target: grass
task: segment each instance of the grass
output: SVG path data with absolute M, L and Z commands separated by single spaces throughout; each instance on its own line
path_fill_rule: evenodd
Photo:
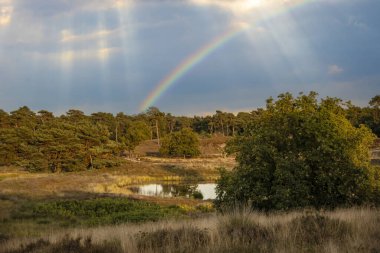
M 70 237 L 67 235 L 59 241 L 53 243 L 45 239 L 41 239 L 35 242 L 30 243 L 26 245 L 21 245 L 20 248 L 6 251 L 8 253 L 31 253 L 29 252 L 47 253 L 51 252 L 58 253 L 65 253 L 69 252 L 82 253 L 102 253 L 106 252 L 119 253 L 123 253 L 120 242 L 116 241 L 102 241 L 104 242 L 94 244 L 90 236 L 84 239 L 80 237 L 74 238 Z
M 202 249 L 207 246 L 210 242 L 211 238 L 207 230 L 205 229 L 202 230 L 198 228 L 190 226 L 185 226 L 176 229 L 170 228 L 165 228 L 151 232 L 141 232 L 135 236 L 137 245 L 137 250 L 140 252 L 159 252 L 169 252 L 173 251 L 184 252 L 195 252 Z
M 125 198 L 94 198 L 96 199 L 74 200 L 35 201 L 29 201 L 24 203 L 16 210 L 12 213 L 11 218 L 7 223 L 12 223 L 12 221 L 32 221 L 38 224 L 65 227 L 90 226 L 94 226 L 125 223 L 128 222 L 133 222 L 156 221 L 160 219 L 183 216 L 185 212 L 178 206 L 163 206 L 153 203 Z
M 3 206 L 0 208 L 5 210 L 0 218 L 0 241 L 10 238 L 16 237 L 36 237 L 42 235 L 48 231 L 70 228 L 81 228 L 129 223 L 139 223 L 151 221 L 155 222 L 165 219 L 185 219 L 189 217 L 201 216 L 214 211 L 210 203 L 205 201 L 198 201 L 194 199 L 181 199 L 177 200 L 173 198 L 168 199 L 164 198 L 160 201 L 153 199 L 149 200 L 143 199 L 142 200 L 124 197 L 113 197 L 97 195 L 78 195 L 70 199 L 64 198 L 38 199 L 25 199 L 21 198 L 9 200 L 1 200 L 0 203 L 8 203 L 8 210 Z
M 60 245 L 63 240 L 79 240 L 75 238 L 92 238 L 92 245 L 106 245 L 102 252 L 112 252 L 113 247 L 117 248 L 114 252 L 180 252 L 184 253 L 191 252 L 280 252 L 325 252 L 329 253 L 344 252 L 351 253 L 380 252 L 380 210 L 367 208 L 353 208 L 324 212 L 306 211 L 302 212 L 276 213 L 268 214 L 239 210 L 223 215 L 213 214 L 204 218 L 181 220 L 165 220 L 153 223 L 149 222 L 137 225 L 127 224 L 89 228 L 68 229 L 49 233 L 42 237 L 32 238 L 9 238 L 2 242 L 3 252 L 19 252 L 28 245 L 38 244 L 41 240 L 50 243 L 42 247 L 52 247 L 48 245 Z M 84 240 L 77 244 L 86 245 Z M 53 252 L 53 251 L 35 251 L 29 252 Z M 110 245 L 104 244 L 105 241 L 113 243 Z M 68 232 L 72 238 L 67 239 Z M 73 252 L 83 252 L 78 250 Z

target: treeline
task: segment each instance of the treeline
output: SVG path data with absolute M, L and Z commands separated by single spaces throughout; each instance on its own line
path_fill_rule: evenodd
M 372 98 L 369 102 L 369 106 L 362 108 L 354 105 L 350 102 L 346 103 L 346 116 L 350 121 L 353 125 L 357 127 L 362 124 L 365 125 L 371 129 L 373 133 L 380 137 L 380 95 L 376 95 L 376 96 Z
M 49 171 L 53 172 L 72 171 L 118 166 L 121 155 L 132 154 L 137 145 L 145 140 L 156 139 L 159 146 L 161 138 L 188 128 L 198 134 L 205 137 L 217 134 L 227 136 L 233 136 L 242 135 L 248 128 L 251 122 L 265 111 L 263 108 L 250 112 L 241 112 L 236 115 L 218 110 L 214 115 L 201 117 L 197 116 L 192 117 L 174 116 L 169 113 L 165 113 L 154 107 L 149 108 L 146 112 L 136 115 L 126 115 L 122 113 L 114 114 L 101 112 L 85 115 L 81 110 L 69 110 L 65 115 L 55 116 L 50 111 L 42 110 L 36 113 L 25 106 L 9 113 L 0 109 L 0 166 L 16 165 L 24 167 L 31 171 Z M 347 102 L 345 110 L 347 117 L 354 126 L 365 124 L 378 136 L 380 136 L 380 96 L 375 96 L 370 102 L 368 107 L 361 108 Z

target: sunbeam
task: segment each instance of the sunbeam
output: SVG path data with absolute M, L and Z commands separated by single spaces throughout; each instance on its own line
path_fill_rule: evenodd
M 12 19 L 13 10 L 14 10 L 13 4 L 13 0 L 0 0 L 0 30 L 2 26 L 6 26 L 10 24 Z

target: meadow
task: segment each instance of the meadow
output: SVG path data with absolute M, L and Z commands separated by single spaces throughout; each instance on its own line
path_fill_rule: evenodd
M 43 237 L 27 238 L 7 238 L 3 236 L 0 241 L 2 250 L 0 252 L 8 253 L 35 252 L 332 252 L 380 252 L 380 210 L 368 208 L 352 208 L 332 211 L 322 211 L 318 212 L 311 210 L 296 211 L 284 213 L 261 213 L 244 210 L 237 210 L 222 214 L 210 214 L 205 217 L 193 219 L 166 219 L 156 222 L 149 222 L 134 224 L 129 223 L 117 225 L 87 228 L 71 228 L 49 231 Z

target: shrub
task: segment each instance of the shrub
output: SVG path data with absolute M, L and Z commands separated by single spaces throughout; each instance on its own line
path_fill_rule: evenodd
M 199 140 L 197 135 L 190 129 L 183 129 L 178 132 L 174 132 L 168 135 L 162 139 L 162 144 L 159 152 L 163 155 L 173 157 L 195 157 L 200 154 L 199 145 Z
M 223 171 L 217 187 L 217 207 L 230 206 L 236 203 L 250 204 L 255 209 L 269 210 L 273 209 L 284 210 L 306 207 L 327 208 L 365 204 L 371 201 L 374 191 L 380 187 L 377 169 L 370 166 L 369 148 L 373 144 L 374 136 L 366 126 L 355 127 L 345 118 L 345 112 L 339 99 L 328 98 L 318 103 L 316 92 L 294 98 L 290 93 L 280 95 L 278 100 L 268 99 L 267 108 L 251 121 L 246 133 L 233 142 L 233 148 L 237 153 L 238 166 L 231 172 Z
M 195 191 L 192 193 L 192 197 L 195 199 L 199 199 L 202 200 L 204 198 L 203 194 L 199 191 Z

